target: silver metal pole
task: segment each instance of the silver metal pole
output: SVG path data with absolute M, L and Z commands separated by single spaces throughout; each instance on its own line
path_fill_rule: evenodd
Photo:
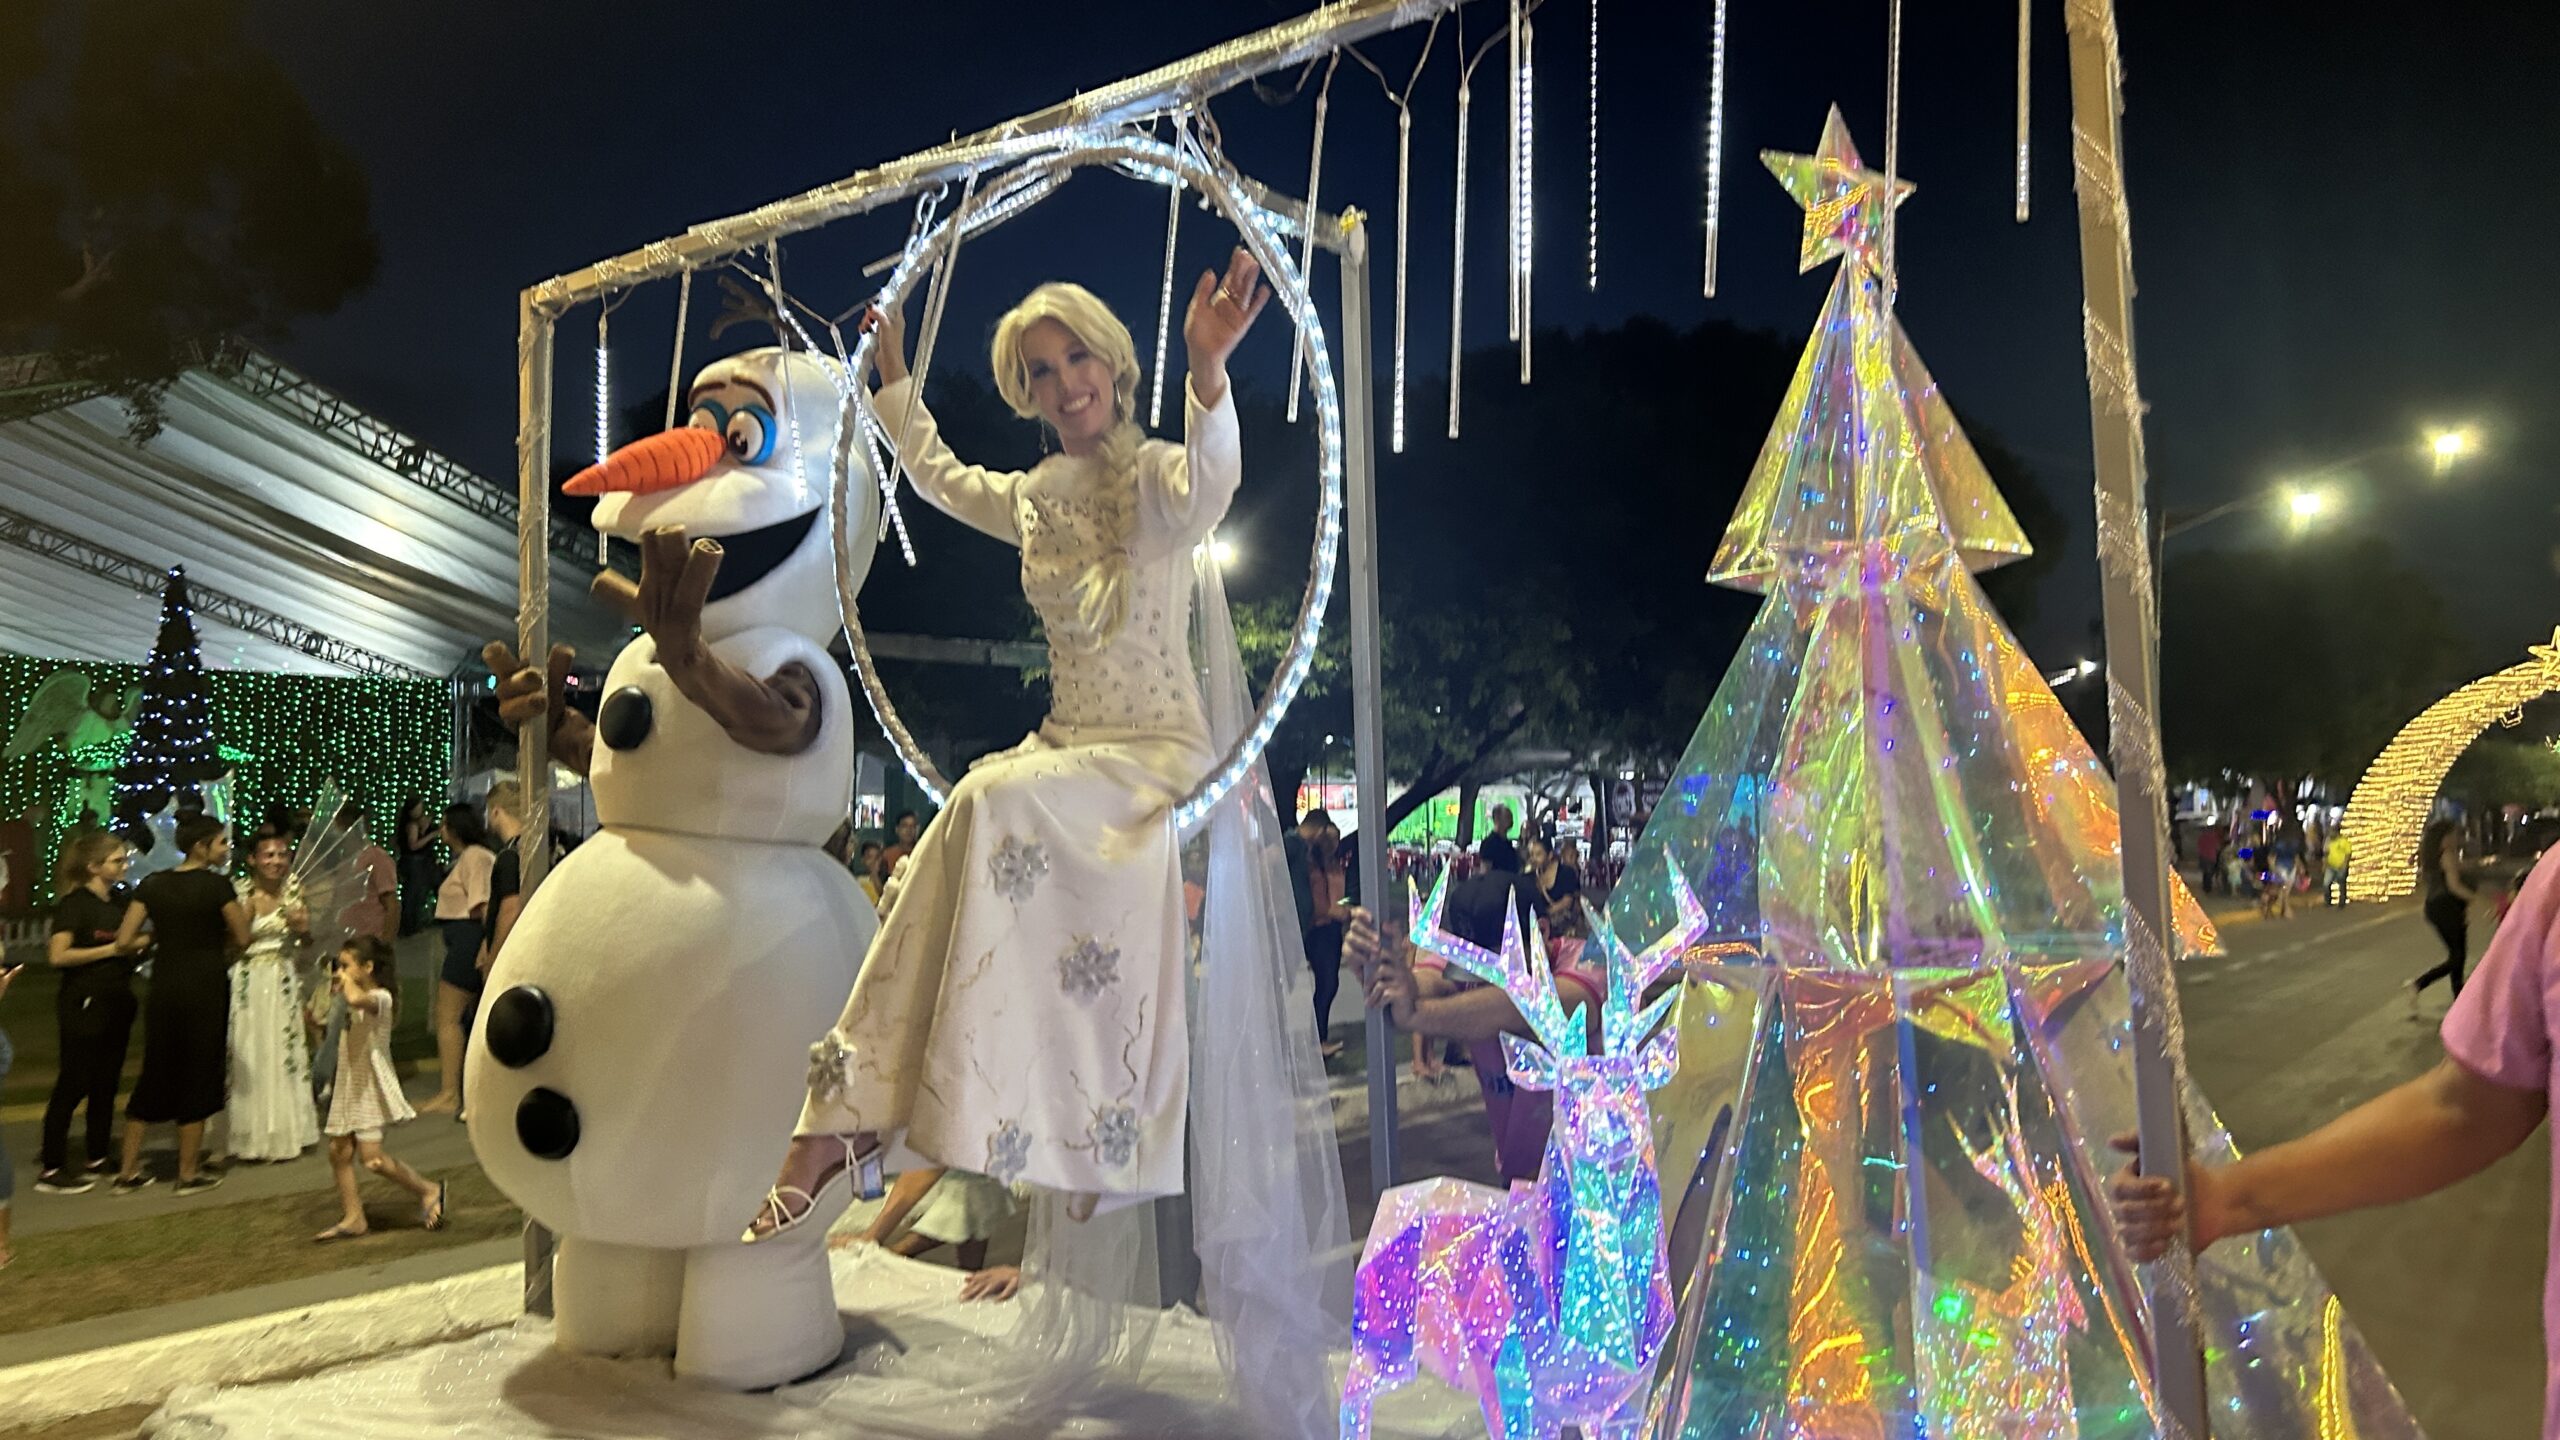
M 2074 156 L 2085 301 L 2084 333 L 2091 400 L 2097 516 L 2110 702 L 2111 758 L 2117 781 L 2142 1170 L 2184 1185 L 2183 1056 L 2173 962 L 2176 938 L 2169 910 L 2164 777 L 2156 709 L 2157 640 L 2140 404 L 2131 334 L 2129 225 L 2120 159 L 2120 77 L 2112 0 L 2070 0 L 2067 10 L 2074 116 Z M 2153 1366 L 2163 1415 L 2198 1440 L 2207 1435 L 2204 1373 L 2195 1322 L 2193 1258 L 2181 1245 L 2160 1262 L 2151 1287 Z
M 518 477 L 519 483 L 519 657 L 539 671 L 548 667 L 550 569 L 549 545 L 553 343 L 553 318 L 539 309 L 529 289 L 520 296 Z M 536 723 L 518 732 L 519 780 L 524 802 L 523 831 L 518 841 L 524 893 L 529 895 L 547 868 L 549 852 L 550 768 L 547 724 Z
M 550 470 L 554 324 L 527 289 L 519 298 L 519 613 L 518 654 L 528 664 L 547 673 L 549 643 L 550 531 Z M 547 722 L 538 721 L 518 731 L 519 781 L 523 799 L 523 829 L 518 839 L 522 892 L 529 897 L 547 870 L 550 830 L 550 770 Z M 524 1235 L 524 1296 L 527 1313 L 550 1315 L 554 1237 L 540 1223 L 527 1219 Z
M 1368 255 L 1365 229 L 1356 211 L 1345 211 L 1346 227 L 1340 265 L 1345 428 L 1344 443 L 1345 497 L 1352 670 L 1355 791 L 1360 839 L 1358 860 L 1363 901 L 1384 926 L 1400 922 L 1390 910 L 1387 877 L 1386 768 L 1380 650 L 1381 628 L 1376 536 L 1374 419 Z M 1369 1100 L 1370 1171 L 1373 1197 L 1397 1182 L 1396 1058 L 1392 1026 L 1383 1012 L 1372 1011 L 1365 1029 Z

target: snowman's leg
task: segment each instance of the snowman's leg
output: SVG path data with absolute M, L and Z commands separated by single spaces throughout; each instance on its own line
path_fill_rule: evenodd
M 674 1350 L 678 1342 L 678 1318 L 683 1299 L 685 1252 L 620 1245 L 562 1235 L 554 1263 L 555 1345 L 568 1352 L 598 1355 L 662 1355 Z
M 810 1376 L 834 1364 L 844 1347 L 844 1333 L 834 1294 L 826 1239 L 828 1230 L 850 1203 L 847 1186 L 828 1190 L 808 1223 L 754 1244 L 726 1242 L 686 1251 L 683 1304 L 673 1369 L 680 1378 L 736 1390 L 764 1389 Z

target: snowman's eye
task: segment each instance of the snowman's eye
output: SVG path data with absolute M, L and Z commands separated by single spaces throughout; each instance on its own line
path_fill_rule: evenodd
M 774 417 L 761 405 L 749 403 L 727 417 L 724 429 L 731 453 L 744 464 L 759 465 L 771 458 L 775 441 Z
M 729 416 L 727 409 L 716 401 L 705 399 L 695 403 L 686 423 L 688 427 L 724 432 Z

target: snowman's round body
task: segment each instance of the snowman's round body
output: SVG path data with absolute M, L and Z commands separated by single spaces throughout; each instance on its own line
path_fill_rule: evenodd
M 749 751 L 679 692 L 644 635 L 622 650 L 608 676 L 589 776 L 602 829 L 572 852 L 530 896 L 490 976 L 469 1048 L 465 1093 L 475 1151 L 492 1182 L 563 1239 L 554 1289 L 560 1344 L 589 1353 L 676 1352 L 678 1372 L 743 1388 L 791 1379 L 831 1359 L 841 1339 L 826 1283 L 822 1224 L 778 1244 L 740 1244 L 791 1139 L 804 1095 L 808 1048 L 833 1024 L 876 927 L 871 906 L 848 871 L 820 848 L 849 810 L 855 751 L 849 695 L 839 668 L 812 639 L 765 625 L 710 642 L 718 657 L 760 678 L 796 662 L 816 678 L 823 710 L 815 743 L 793 756 Z M 800 1291 L 798 1303 L 774 1299 L 775 1286 Z

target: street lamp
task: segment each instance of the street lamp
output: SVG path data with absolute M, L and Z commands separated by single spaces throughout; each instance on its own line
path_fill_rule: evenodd
M 2292 533 L 2301 533 L 2328 511 L 2331 501 L 2330 492 L 2317 488 L 2288 487 L 2284 494 L 2284 502 L 2291 521 Z
M 2433 432 L 2429 440 L 2429 450 L 2432 457 L 2434 473 L 2440 475 L 2448 473 L 2455 463 L 2477 449 L 2477 437 L 2473 430 L 2467 426 Z
M 1212 557 L 1221 570 L 1231 567 L 1237 558 L 1237 550 L 1233 543 L 1222 538 L 1212 543 Z

